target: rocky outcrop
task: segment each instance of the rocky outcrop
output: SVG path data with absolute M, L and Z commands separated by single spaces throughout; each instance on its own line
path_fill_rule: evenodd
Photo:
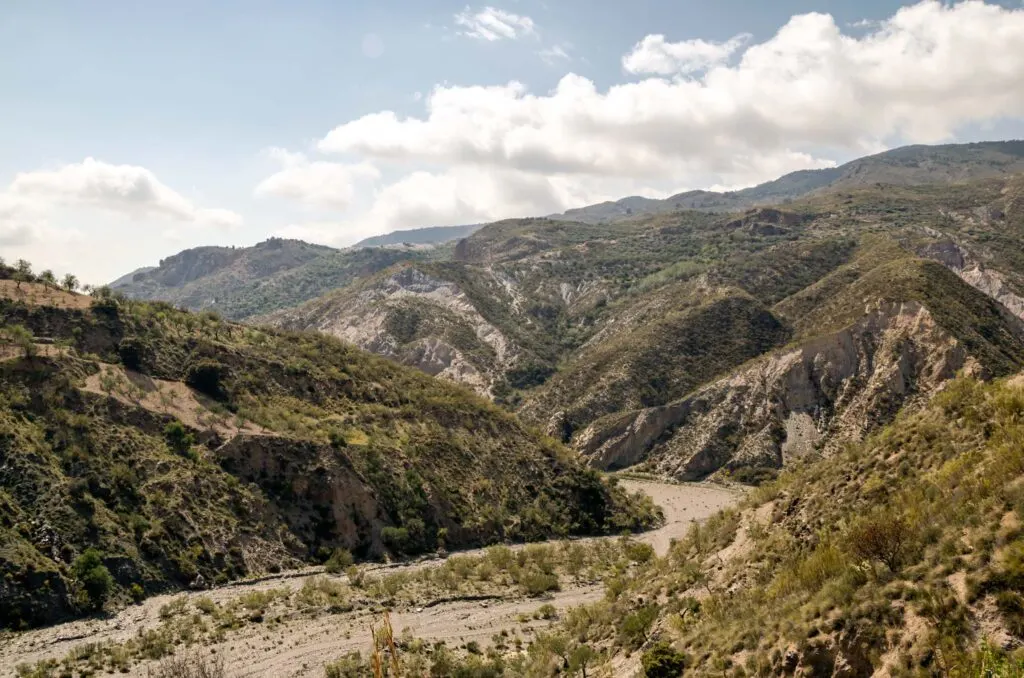
M 780 467 L 791 459 L 834 448 L 843 441 L 859 438 L 871 429 L 890 421 L 904 404 L 934 392 L 961 369 L 980 369 L 960 343 L 937 325 L 928 309 L 914 302 L 871 307 L 860 321 L 844 330 L 805 342 L 796 348 L 771 354 L 726 378 L 719 379 L 683 399 L 664 406 L 614 415 L 595 422 L 576 439 L 576 447 L 599 468 L 625 467 L 643 462 L 660 472 L 682 479 L 699 479 L 725 469 L 747 466 Z

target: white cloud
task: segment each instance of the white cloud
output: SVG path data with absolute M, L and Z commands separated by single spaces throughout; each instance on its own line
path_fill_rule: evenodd
M 239 225 L 242 220 L 238 214 L 224 209 L 208 209 L 198 207 L 185 197 L 163 184 L 146 168 L 130 165 L 112 165 L 89 157 L 80 163 L 66 164 L 54 170 L 43 170 L 19 173 L 6 190 L 7 200 L 22 204 L 21 211 L 28 209 L 37 214 L 56 207 L 90 207 L 121 214 L 134 218 L 155 217 L 200 225 L 227 228 Z
M 656 34 L 647 36 L 634 46 L 633 50 L 622 59 L 623 68 L 628 72 L 636 74 L 650 74 L 669 75 L 678 73 L 690 74 L 723 64 L 752 37 L 748 34 L 740 34 L 724 42 L 710 42 L 700 39 L 696 39 L 673 43 L 667 42 L 664 35 Z
M 746 47 L 735 65 L 714 65 L 700 77 L 648 78 L 599 91 L 592 81 L 575 74 L 566 75 L 551 93 L 533 94 L 516 81 L 502 86 L 437 86 L 428 98 L 425 118 L 402 118 L 389 111 L 371 114 L 335 127 L 319 143 L 320 150 L 418 164 L 490 166 L 536 173 L 584 176 L 661 177 L 681 185 L 735 184 L 740 176 L 758 181 L 775 177 L 751 170 L 788 166 L 793 158 L 805 158 L 810 166 L 824 166 L 823 154 L 858 152 L 891 140 L 928 143 L 949 139 L 960 126 L 1024 113 L 1024 11 L 975 1 L 949 5 L 930 0 L 902 9 L 875 29 L 856 37 L 843 34 L 830 15 L 815 13 L 795 16 L 769 40 Z
M 489 6 L 475 12 L 467 5 L 464 10 L 454 16 L 455 25 L 462 28 L 457 33 L 472 38 L 491 42 L 505 39 L 514 40 L 522 37 L 536 35 L 536 27 L 531 17 L 519 15 Z
M 10 247 L 26 245 L 39 240 L 42 227 L 45 221 L 37 206 L 21 198 L 0 191 L 0 245 Z
M 261 182 L 255 189 L 256 196 L 273 196 L 295 200 L 308 205 L 341 210 L 347 208 L 355 195 L 355 188 L 359 182 L 375 180 L 380 176 L 379 171 L 370 163 L 347 164 L 319 161 L 310 162 L 305 155 L 277 148 L 269 149 L 268 154 L 282 164 L 282 169 Z
M 551 65 L 565 61 L 570 61 L 571 57 L 568 51 L 568 45 L 556 44 L 540 50 L 538 53 L 542 60 Z

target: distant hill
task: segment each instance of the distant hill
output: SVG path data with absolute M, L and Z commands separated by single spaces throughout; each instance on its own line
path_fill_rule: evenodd
M 879 184 L 910 185 L 937 182 L 958 182 L 1003 176 L 1024 171 L 1024 140 L 931 146 L 912 145 L 857 159 L 835 168 L 796 171 L 769 182 L 734 192 L 718 192 L 698 190 L 679 193 L 663 200 L 658 200 L 634 196 L 570 210 L 552 217 L 590 223 L 597 223 L 685 209 L 716 211 L 736 211 L 760 205 L 777 204 L 828 188 L 834 189 L 849 188 Z
M 460 239 L 468 236 L 483 226 L 481 223 L 471 225 L 430 227 L 398 231 L 367 238 L 351 246 L 355 248 L 380 247 L 405 244 L 422 245 L 438 244 Z
M 242 319 L 293 306 L 347 284 L 357 277 L 368 275 L 396 263 L 417 256 L 409 251 L 377 248 L 340 250 L 296 240 L 273 238 L 251 247 L 199 247 L 186 250 L 160 261 L 159 266 L 140 269 L 113 282 L 112 288 L 134 299 L 161 300 L 192 310 L 214 310 L 231 319 Z

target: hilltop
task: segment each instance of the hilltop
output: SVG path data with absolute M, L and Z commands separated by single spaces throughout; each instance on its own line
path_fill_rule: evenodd
M 264 330 L 226 322 L 213 313 L 191 314 L 164 303 L 131 301 L 99 289 L 93 298 L 57 288 L 20 270 L 0 268 L 0 315 L 5 334 L 0 380 L 0 592 L 4 600 L 0 626 L 16 627 L 46 623 L 175 588 L 206 585 L 349 554 L 358 559 L 404 556 L 447 548 L 575 534 L 617 533 L 657 522 L 656 510 L 603 480 L 560 445 L 533 432 L 508 413 L 460 388 L 322 335 Z
M 296 240 L 272 238 L 251 247 L 200 247 L 186 250 L 160 261 L 158 266 L 139 269 L 111 283 L 111 288 L 134 299 L 163 301 L 194 311 L 213 310 L 230 319 L 239 320 L 298 304 L 400 261 L 418 256 L 406 250 L 377 248 L 340 250 Z

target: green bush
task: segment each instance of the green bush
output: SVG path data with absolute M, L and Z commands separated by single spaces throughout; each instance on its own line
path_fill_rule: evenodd
M 381 532 L 381 539 L 388 548 L 394 552 L 400 554 L 405 553 L 409 545 L 409 533 L 407 529 L 403 527 L 395 527 L 389 526 L 383 528 Z
M 194 437 L 184 426 L 180 421 L 173 421 L 166 425 L 163 433 L 169 447 L 176 453 L 186 455 L 194 443 Z
M 687 655 L 677 652 L 666 642 L 658 642 L 641 656 L 641 664 L 646 678 L 674 678 L 682 676 L 687 665 Z
M 325 571 L 332 574 L 338 574 L 343 572 L 354 563 L 354 558 L 349 550 L 341 548 L 337 548 L 331 555 L 325 563 Z
M 540 572 L 530 572 L 519 577 L 519 584 L 527 595 L 532 596 L 539 596 L 547 592 L 560 590 L 560 585 L 557 575 Z
M 658 605 L 651 604 L 643 607 L 626 616 L 620 624 L 620 635 L 625 643 L 634 647 L 638 647 L 647 641 L 647 637 L 651 627 L 658 616 Z
M 90 548 L 81 554 L 73 563 L 72 572 L 80 587 L 80 595 L 78 601 L 83 608 L 89 610 L 100 610 L 114 586 L 113 579 L 109 571 L 103 563 L 101 555 L 96 549 Z

